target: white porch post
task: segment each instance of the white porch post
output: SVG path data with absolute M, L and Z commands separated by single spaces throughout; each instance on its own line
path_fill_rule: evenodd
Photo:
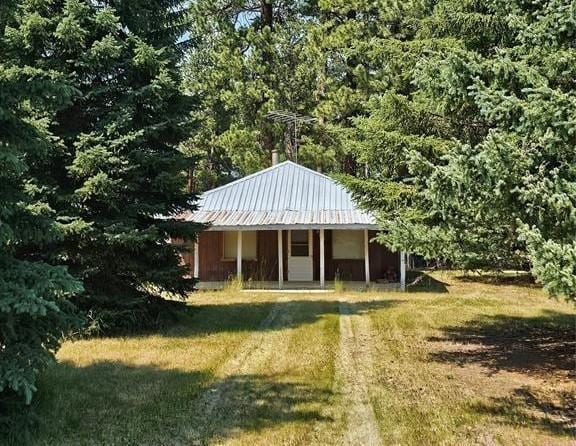
M 325 233 L 324 229 L 319 229 L 319 248 L 320 252 L 319 261 L 319 266 L 320 284 L 321 288 L 325 288 Z
M 237 234 L 237 277 L 239 281 L 242 281 L 242 231 L 238 231 Z
M 365 268 L 365 277 L 366 285 L 370 285 L 370 273 L 369 252 L 369 238 L 368 231 L 366 228 L 364 231 L 364 246 Z
M 284 275 L 283 274 L 283 247 L 282 230 L 277 230 L 278 236 L 278 285 L 279 289 L 283 288 Z
M 403 250 L 400 254 L 400 283 L 401 291 L 405 291 L 406 289 L 406 254 Z
M 193 275 L 195 279 L 199 279 L 199 241 L 197 240 L 194 244 L 194 260 Z

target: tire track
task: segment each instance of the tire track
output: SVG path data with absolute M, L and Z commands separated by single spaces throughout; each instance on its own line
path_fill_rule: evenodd
M 348 302 L 340 302 L 339 306 L 340 342 L 339 357 L 337 365 L 337 381 L 341 387 L 344 400 L 344 406 L 347 410 L 346 427 L 344 438 L 344 445 L 373 446 L 382 444 L 378 425 L 372 404 L 370 400 L 370 384 L 373 380 L 373 359 L 371 347 L 371 324 L 368 315 L 355 314 Z
M 286 307 L 286 297 L 280 297 L 269 313 L 255 329 L 253 334 L 240 345 L 235 355 L 223 364 L 217 371 L 218 378 L 217 383 L 206 390 L 198 399 L 196 405 L 198 416 L 193 420 L 196 427 L 190 430 L 186 436 L 192 445 L 202 445 L 211 443 L 220 430 L 222 418 L 230 415 L 230 397 L 238 398 L 238 382 L 243 376 L 248 377 L 256 373 L 274 356 L 278 357 L 286 353 L 289 343 L 286 339 L 286 333 L 282 330 L 274 331 L 274 328 L 286 327 L 291 324 L 292 318 L 290 311 Z

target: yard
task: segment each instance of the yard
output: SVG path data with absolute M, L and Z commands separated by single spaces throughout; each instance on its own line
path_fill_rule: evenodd
M 192 445 L 199 444 L 270 445 L 349 444 L 360 445 L 483 444 L 552 445 L 573 444 L 573 416 L 576 405 L 574 371 L 575 307 L 549 299 L 537 287 L 515 280 L 495 283 L 489 276 L 461 276 L 457 273 L 436 273 L 426 282 L 428 289 L 405 293 L 350 292 L 313 294 L 237 292 L 197 293 L 190 297 L 191 311 L 189 318 L 161 334 L 67 342 L 58 354 L 59 363 L 43 375 L 38 403 L 42 421 L 36 445 Z

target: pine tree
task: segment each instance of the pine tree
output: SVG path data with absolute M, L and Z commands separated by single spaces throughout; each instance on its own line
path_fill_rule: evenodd
M 516 241 L 526 243 L 527 257 L 533 273 L 551 294 L 576 299 L 576 95 L 574 91 L 574 82 L 576 71 L 576 48 L 573 41 L 576 31 L 576 4 L 566 0 L 552 0 L 535 5 L 526 5 L 523 1 L 500 4 L 496 14 L 506 18 L 509 27 L 515 31 L 513 44 L 481 59 L 482 72 L 487 74 L 475 80 L 470 89 L 470 95 L 478 106 L 481 117 L 490 123 L 491 131 L 477 146 L 459 148 L 447 158 L 444 170 L 453 184 L 470 179 L 474 174 L 477 182 L 473 197 L 498 196 L 502 205 L 494 213 L 501 219 L 516 217 L 509 227 Z M 467 205 L 462 196 L 451 198 L 462 207 Z M 461 151 L 472 152 L 463 162 L 459 160 Z
M 98 328 L 111 330 L 155 325 L 161 321 L 163 310 L 173 305 L 161 298 L 166 292 L 184 297 L 193 287 L 193 280 L 185 277 L 184 267 L 180 264 L 178 248 L 168 241 L 172 238 L 193 239 L 199 228 L 176 221 L 172 216 L 190 205 L 193 198 L 186 191 L 186 172 L 191 162 L 179 152 L 178 145 L 191 133 L 186 119 L 194 105 L 193 100 L 182 93 L 178 68 L 183 49 L 178 43 L 181 39 L 187 12 L 182 1 L 97 2 L 67 0 L 38 2 L 26 1 L 13 32 L 13 39 L 27 42 L 21 51 L 30 64 L 58 72 L 80 91 L 70 104 L 59 110 L 50 129 L 63 142 L 58 159 L 51 165 L 50 178 L 42 178 L 51 191 L 50 203 L 57 213 L 76 221 L 63 240 L 53 246 L 54 256 L 65 261 L 72 273 L 83 281 L 86 291 L 74 301 L 83 309 L 88 310 Z M 34 35 L 30 36 L 30 17 L 34 18 Z
M 20 22 L 28 31 L 27 39 L 36 38 L 38 18 L 28 15 L 14 4 L 1 3 L 0 8 L 0 334 L 0 437 L 9 432 L 23 442 L 23 427 L 14 423 L 23 422 L 24 406 L 29 405 L 36 390 L 38 374 L 52 361 L 63 337 L 80 322 L 75 310 L 68 298 L 82 290 L 81 284 L 69 274 L 66 267 L 52 263 L 47 254 L 49 245 L 63 236 L 64 226 L 56 221 L 56 216 L 46 199 L 47 187 L 37 174 L 49 164 L 59 149 L 57 141 L 49 128 L 56 111 L 69 103 L 76 92 L 58 73 L 41 67 L 28 65 L 20 56 L 19 48 L 26 43 L 15 39 L 15 13 L 20 15 Z
M 194 2 L 190 27 L 191 39 L 196 45 L 188 51 L 184 69 L 185 85 L 188 91 L 199 99 L 200 105 L 192 118 L 201 124 L 200 129 L 186 144 L 187 151 L 202 158 L 193 175 L 195 188 L 202 190 L 213 187 L 240 175 L 248 174 L 270 165 L 272 150 L 277 150 L 288 158 L 294 158 L 292 137 L 286 126 L 275 124 L 264 117 L 268 111 L 278 109 L 307 113 L 312 109 L 314 78 L 314 72 L 309 69 L 310 60 L 306 58 L 304 42 L 308 25 L 306 20 L 312 12 L 305 2 L 298 0 L 279 2 L 264 0 L 220 1 L 203 0 Z

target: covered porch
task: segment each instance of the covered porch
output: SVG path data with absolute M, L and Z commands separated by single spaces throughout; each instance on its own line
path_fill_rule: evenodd
M 201 235 L 198 241 L 191 248 L 192 254 L 187 261 L 192 275 L 199 280 L 199 289 L 220 289 L 232 286 L 241 286 L 247 289 L 320 289 L 332 289 L 336 288 L 357 289 L 373 288 L 384 289 L 404 289 L 406 280 L 406 257 L 404 253 L 393 253 L 374 241 L 377 232 L 372 228 L 359 229 L 357 225 L 350 226 L 332 225 L 316 228 L 297 226 L 281 229 L 259 228 L 250 227 L 239 229 L 213 227 Z

